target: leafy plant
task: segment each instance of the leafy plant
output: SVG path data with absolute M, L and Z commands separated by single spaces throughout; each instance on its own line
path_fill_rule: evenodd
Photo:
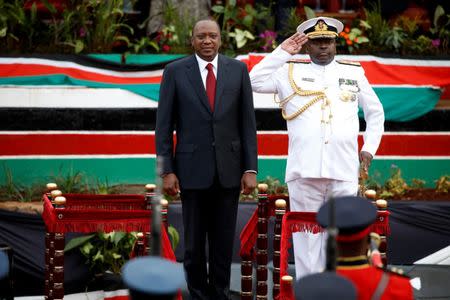
M 433 21 L 433 26 L 430 31 L 436 38 L 434 41 L 433 46 L 442 49 L 442 53 L 448 53 L 449 46 L 450 40 L 450 14 L 446 14 L 444 8 L 440 5 L 438 5 L 435 11 Z
M 258 182 L 260 183 L 264 183 L 268 185 L 267 195 L 288 195 L 288 189 L 286 184 L 280 182 L 280 180 L 276 178 L 269 176 L 268 176 L 263 180 Z M 241 193 L 241 200 L 254 200 L 258 199 L 258 190 L 256 189 L 249 195 L 242 195 Z
M 283 30 L 279 31 L 280 35 L 287 38 L 288 37 L 295 33 L 297 28 L 299 24 L 303 22 L 304 20 L 297 12 L 297 8 L 293 7 L 295 8 L 287 8 L 286 11 L 287 18 L 285 20 L 281 20 Z M 306 10 L 306 5 L 305 8 Z
M 131 47 L 129 36 L 134 34 L 134 29 L 127 23 L 123 10 L 123 0 L 110 0 L 106 1 L 88 0 L 70 0 L 65 3 L 66 7 L 60 12 L 47 0 L 41 0 L 46 9 L 45 15 L 38 11 L 35 2 L 28 8 L 23 0 L 6 1 L 0 0 L 0 44 L 3 52 L 38 53 L 108 53 L 121 44 L 126 48 Z
M 115 274 L 119 274 L 123 265 L 130 259 L 130 255 L 137 239 L 137 232 L 132 232 L 128 233 L 117 231 L 107 233 L 99 232 L 74 238 L 69 241 L 65 247 L 64 251 L 68 252 L 73 250 L 78 249 L 86 259 L 85 263 L 89 265 L 89 269 L 95 274 L 99 274 L 107 272 L 111 272 Z M 179 243 L 179 234 L 175 227 L 169 225 L 168 229 L 168 233 L 173 249 L 176 249 Z
M 268 7 L 258 4 L 255 9 L 252 5 L 247 4 L 243 7 L 237 4 L 235 0 L 229 0 L 223 5 L 215 5 L 210 9 L 213 11 L 215 18 L 221 27 L 222 39 L 222 47 L 226 55 L 233 56 L 240 52 L 244 52 L 253 51 L 258 48 L 257 46 L 261 42 L 254 37 L 267 28 L 273 28 L 273 18 L 271 14 L 271 0 Z
M 122 232 L 116 232 L 104 233 L 100 232 L 71 239 L 64 249 L 65 252 L 78 248 L 86 259 L 86 263 L 94 274 L 103 273 L 110 271 L 116 274 L 120 274 L 120 271 L 125 262 L 129 260 L 132 248 L 137 238 L 135 232 L 128 233 Z
M 436 179 L 436 191 L 439 192 L 448 193 L 450 189 L 450 175 L 443 175 L 445 176 L 441 176 L 437 181 Z
M 346 26 L 342 32 L 339 35 L 337 42 L 340 47 L 346 49 L 346 52 L 351 53 L 352 53 L 360 48 L 362 44 L 370 42 L 369 41 L 369 39 L 365 36 L 363 34 L 362 30 L 356 27 L 354 27 L 350 29 L 350 27 Z
M 89 191 L 89 187 L 88 182 L 83 173 L 79 171 L 74 171 L 71 166 L 68 171 L 65 175 L 62 170 L 62 166 L 60 166 L 58 174 L 52 177 L 51 181 L 55 182 L 58 186 L 60 190 L 64 191 L 64 193 L 81 193 Z
M 407 183 L 406 182 L 403 178 L 401 174 L 401 170 L 396 166 L 392 166 L 391 169 L 391 174 L 390 178 L 387 179 L 384 185 L 384 188 L 380 196 L 386 198 L 392 197 L 393 196 L 402 195 L 407 191 L 408 187 Z
M 170 240 L 171 242 L 172 248 L 174 251 L 177 247 L 178 246 L 180 237 L 178 232 L 174 226 L 170 225 L 169 224 L 167 232 Z
M 411 181 L 411 186 L 409 186 L 413 189 L 417 189 L 424 188 L 424 187 L 426 183 L 426 181 L 420 179 L 414 178 Z
M 238 49 L 243 47 L 250 40 L 254 40 L 255 38 L 252 33 L 247 30 L 240 30 L 239 28 L 235 28 L 234 31 L 235 32 L 230 32 L 229 31 L 228 36 L 234 38 L 235 40 L 236 46 Z
M 187 15 L 187 11 L 182 11 L 174 5 L 173 5 L 171 1 L 164 1 L 163 18 L 163 25 L 160 31 L 156 33 L 154 40 L 157 46 L 157 51 L 165 53 L 173 53 L 182 54 L 191 52 L 190 39 L 193 26 L 193 19 L 184 17 Z
M 370 41 L 370 45 L 371 49 L 375 51 L 379 51 L 385 49 L 385 41 L 390 31 L 389 25 L 387 21 L 382 17 L 381 12 L 381 8 L 380 1 L 377 3 L 373 3 L 370 9 L 365 9 L 366 20 L 361 20 L 361 24 L 365 30 Z

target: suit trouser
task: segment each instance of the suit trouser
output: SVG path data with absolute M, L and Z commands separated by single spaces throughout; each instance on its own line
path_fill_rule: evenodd
M 358 185 L 357 182 L 352 182 L 321 178 L 300 178 L 287 183 L 289 192 L 290 210 L 295 211 L 317 212 L 321 206 L 331 197 L 348 196 L 357 194 Z M 300 232 L 293 234 L 293 242 L 295 261 L 296 278 L 298 279 L 309 274 L 323 271 L 326 260 L 326 233 L 320 233 L 316 234 Z
M 195 190 L 183 189 L 181 192 L 185 247 L 184 260 L 184 265 L 188 287 L 193 299 L 228 299 L 232 256 L 237 214 L 239 195 L 240 191 L 239 187 L 228 189 L 221 187 L 217 180 L 210 188 L 202 190 Z M 208 269 L 207 271 L 206 241 L 208 241 Z

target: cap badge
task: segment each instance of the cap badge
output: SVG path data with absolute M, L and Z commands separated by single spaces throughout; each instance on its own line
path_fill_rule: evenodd
M 315 31 L 326 31 L 328 30 L 328 26 L 327 25 L 323 20 L 319 20 L 315 26 Z

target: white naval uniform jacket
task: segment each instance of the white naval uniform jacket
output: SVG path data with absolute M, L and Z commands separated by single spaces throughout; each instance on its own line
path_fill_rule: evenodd
M 287 122 L 289 142 L 285 182 L 301 178 L 324 178 L 356 182 L 358 177 L 359 167 L 359 162 L 357 138 L 359 133 L 358 106 L 362 107 L 366 124 L 366 128 L 362 150 L 374 155 L 379 145 L 384 128 L 384 112 L 379 99 L 365 77 L 364 71 L 361 66 L 337 63 L 334 59 L 330 64 L 323 66 L 312 63 L 295 63 L 293 71 L 293 78 L 298 87 L 304 90 L 324 90 L 331 104 L 322 111 L 322 101 L 315 103 L 294 119 Z M 278 47 L 253 68 L 250 74 L 253 91 L 261 93 L 277 93 L 279 99 L 284 99 L 292 94 L 293 90 L 289 82 L 287 62 L 292 58 L 290 54 Z M 286 114 L 290 115 L 310 101 L 314 96 L 296 96 L 285 105 Z M 341 100 L 342 92 L 347 89 L 353 91 L 352 99 L 345 101 Z M 328 119 L 330 112 L 332 116 L 329 123 L 321 123 L 322 118 Z

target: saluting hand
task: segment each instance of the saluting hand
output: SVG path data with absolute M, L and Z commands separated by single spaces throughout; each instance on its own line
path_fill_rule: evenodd
M 295 34 L 285 40 L 281 43 L 281 48 L 292 55 L 299 53 L 302 48 L 303 45 L 308 41 L 308 37 L 305 34 L 296 32 Z

